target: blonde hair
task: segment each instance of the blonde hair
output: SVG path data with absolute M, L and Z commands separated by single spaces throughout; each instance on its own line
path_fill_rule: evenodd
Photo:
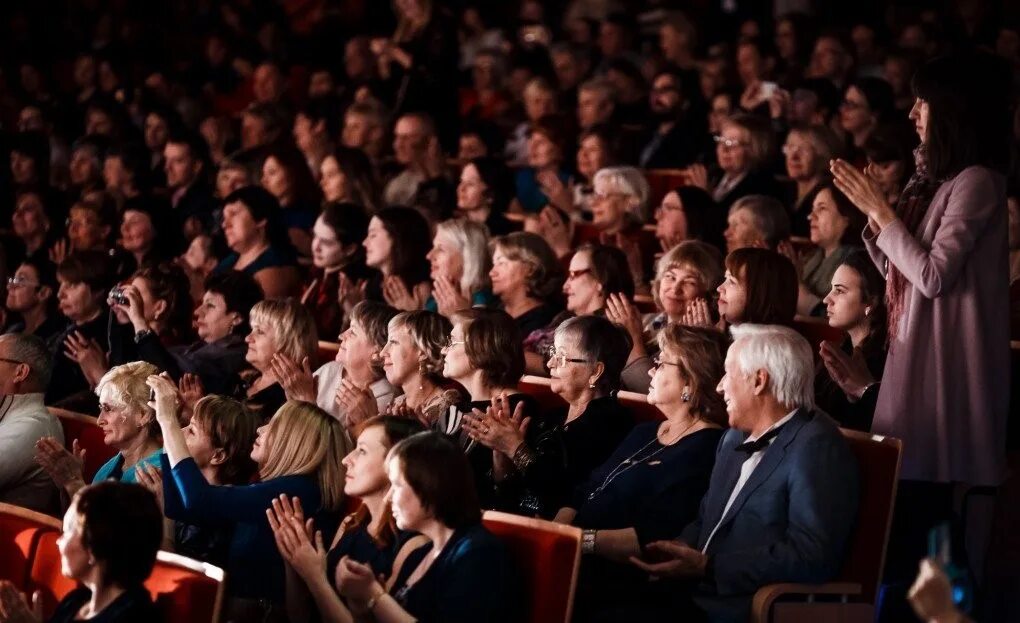
M 400 328 L 406 328 L 415 346 L 422 354 L 423 359 L 421 365 L 423 374 L 433 380 L 441 379 L 445 361 L 442 350 L 448 340 L 452 326 L 449 320 L 437 313 L 424 310 L 399 313 L 390 320 L 388 327 L 390 333 Z
M 627 166 L 605 167 L 597 171 L 593 179 L 593 185 L 607 185 L 614 191 L 628 196 L 632 199 L 628 209 L 632 220 L 642 224 L 648 220 L 647 208 L 650 192 L 650 187 L 643 173 L 638 168 Z
M 339 510 L 343 501 L 345 470 L 341 460 L 350 450 L 350 441 L 341 423 L 314 404 L 291 400 L 283 404 L 272 417 L 268 425 L 269 452 L 264 465 L 259 470 L 259 476 L 263 481 L 290 475 L 301 475 L 316 476 L 319 485 L 322 509 Z
M 703 286 L 710 298 L 717 286 L 722 282 L 724 274 L 723 257 L 719 250 L 705 242 L 694 240 L 688 240 L 678 244 L 664 254 L 656 263 L 656 273 L 651 282 L 652 297 L 657 307 L 661 308 L 661 301 L 659 297 L 659 283 L 668 270 L 678 267 L 689 267 L 696 271 L 700 276 Z
M 110 387 L 110 398 L 117 406 L 126 408 L 140 413 L 148 417 L 148 425 L 150 437 L 158 437 L 160 432 L 159 426 L 155 418 L 155 411 L 148 405 L 150 389 L 146 383 L 148 377 L 160 372 L 158 368 L 149 362 L 137 361 L 113 367 L 107 371 L 99 381 L 95 389 L 96 396 L 100 396 L 105 388 Z
M 263 300 L 255 304 L 250 313 L 250 324 L 264 325 L 272 331 L 276 343 L 277 351 L 300 363 L 304 357 L 313 358 L 317 351 L 318 338 L 315 321 L 308 309 L 292 298 Z
M 436 237 L 442 236 L 451 243 L 455 250 L 459 249 L 463 263 L 463 273 L 459 284 L 462 290 L 472 294 L 486 289 L 489 285 L 489 272 L 491 261 L 491 257 L 488 250 L 488 230 L 484 224 L 461 219 L 449 219 L 438 224 L 436 230 Z

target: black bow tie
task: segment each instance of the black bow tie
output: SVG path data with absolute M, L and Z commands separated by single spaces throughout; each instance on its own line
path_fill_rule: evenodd
M 772 439 L 781 432 L 782 426 L 768 430 L 762 435 L 758 439 L 740 444 L 734 448 L 735 451 L 747 453 L 749 456 L 767 447 Z

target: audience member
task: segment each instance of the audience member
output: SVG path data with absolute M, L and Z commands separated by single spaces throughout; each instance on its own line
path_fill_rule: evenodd
M 513 223 L 506 218 L 505 214 L 513 196 L 513 179 L 507 166 L 500 161 L 493 158 L 475 158 L 465 164 L 462 170 L 457 192 L 456 214 L 470 221 L 485 224 L 491 237 L 503 236 L 519 229 L 519 225 Z
M 785 170 L 792 183 L 792 195 L 787 201 L 791 224 L 791 234 L 798 236 L 809 236 L 810 229 L 808 221 L 815 197 L 828 179 L 828 164 L 839 152 L 838 136 L 825 125 L 809 125 L 791 127 L 782 150 L 785 158 Z
M 429 264 L 424 260 L 430 246 L 430 228 L 424 217 L 412 208 L 391 206 L 381 210 L 370 219 L 364 243 L 366 265 L 380 272 L 378 276 L 366 285 L 365 294 L 370 298 L 383 299 L 392 306 L 403 311 L 421 310 L 429 295 Z
M 65 328 L 66 320 L 57 310 L 57 301 L 58 283 L 53 266 L 49 261 L 36 257 L 26 257 L 7 282 L 7 293 L 4 307 L 9 314 L 6 325 L 0 333 L 25 333 L 38 336 L 46 342 L 49 350 L 56 350 L 50 344 Z
M 450 321 L 437 313 L 420 310 L 399 313 L 390 320 L 387 329 L 388 335 L 386 345 L 380 350 L 380 356 L 387 381 L 395 388 L 399 388 L 402 393 L 391 401 L 390 412 L 420 419 L 432 427 L 449 412 L 450 407 L 461 400 L 460 391 L 443 387 L 442 376 L 444 361 L 442 353 L 450 332 Z
M 781 196 L 773 179 L 767 170 L 772 154 L 774 137 L 771 128 L 765 120 L 747 113 L 738 113 L 724 119 L 720 124 L 719 133 L 716 137 L 716 157 L 720 171 L 710 180 L 704 166 L 694 165 L 688 168 L 689 183 L 707 190 L 721 207 L 728 210 L 737 200 L 748 195 L 760 194 L 775 197 Z
M 744 248 L 762 248 L 776 251 L 781 243 L 790 237 L 790 224 L 787 211 L 777 199 L 763 195 L 747 195 L 735 201 L 729 209 L 727 220 L 727 227 L 724 233 L 727 253 Z
M 277 143 L 268 148 L 261 170 L 261 186 L 275 197 L 281 209 L 280 213 L 282 225 L 286 227 L 289 241 L 302 257 L 309 257 L 311 249 L 311 231 L 316 219 L 316 215 L 321 199 L 321 193 L 304 156 L 294 145 L 287 143 Z
M 63 530 L 60 540 L 61 571 L 79 585 L 64 596 L 49 619 L 49 623 L 70 623 L 84 618 L 118 623 L 161 620 L 161 614 L 143 583 L 152 571 L 160 545 L 162 528 L 159 509 L 151 494 L 140 486 L 113 482 L 103 482 L 81 489 L 64 515 Z M 0 582 L 0 611 L 7 620 L 22 623 L 43 623 L 39 611 L 32 609 L 14 584 L 5 580 Z
M 430 274 L 432 281 L 432 294 L 423 307 L 429 311 L 436 311 L 449 318 L 455 311 L 478 306 L 482 307 L 494 305 L 495 300 L 489 281 L 491 258 L 488 247 L 488 233 L 484 225 L 464 219 L 452 219 L 438 223 L 431 249 L 426 257 L 430 264 Z
M 571 150 L 564 119 L 553 115 L 548 115 L 530 124 L 527 137 L 527 154 L 526 165 L 518 169 L 515 176 L 516 198 L 511 205 L 511 211 L 516 212 L 536 213 L 552 202 L 551 197 L 570 184 L 570 177 L 564 166 L 565 155 Z
M 377 212 L 382 207 L 381 198 L 381 191 L 373 165 L 362 150 L 349 147 L 340 147 L 324 157 L 318 170 L 321 188 L 325 201 L 337 203 L 353 203 L 361 206 L 370 214 Z
M 489 273 L 493 293 L 499 298 L 503 308 L 515 321 L 523 336 L 548 325 L 558 311 L 555 298 L 562 284 L 562 271 L 553 251 L 542 237 L 529 232 L 516 232 L 493 240 L 490 246 L 492 250 L 492 268 Z
M 383 192 L 383 200 L 386 205 L 412 205 L 422 184 L 443 176 L 445 165 L 442 159 L 439 140 L 433 120 L 426 113 L 407 113 L 398 119 L 394 128 L 393 149 L 395 160 L 402 168 L 401 172 L 390 180 L 385 186 Z
M 723 234 L 726 227 L 726 215 L 715 203 L 707 192 L 695 186 L 681 186 L 666 193 L 654 212 L 655 234 L 660 243 L 663 252 L 667 252 L 681 242 L 688 240 L 697 240 L 707 243 L 722 252 L 726 248 Z
M 785 257 L 775 252 L 764 249 L 746 248 L 732 252 L 725 259 L 725 273 L 723 282 L 718 288 L 717 304 L 721 325 L 728 326 L 741 323 L 774 324 L 791 324 L 796 311 L 797 291 L 796 271 L 791 262 Z M 700 303 L 688 311 L 694 324 L 708 324 L 703 320 L 708 317 L 707 303 Z
M 191 328 L 193 314 L 189 283 L 184 271 L 174 264 L 165 263 L 141 269 L 126 284 L 117 286 L 112 292 L 108 302 L 117 321 L 125 330 L 114 330 L 110 332 L 110 347 L 109 360 L 112 365 L 129 362 L 140 358 L 140 343 L 149 338 L 154 339 L 169 347 L 187 344 L 192 341 L 193 334 Z
M 50 353 L 41 337 L 26 334 L 14 333 L 0 336 L 0 366 L 4 371 L 0 381 L 0 452 L 4 457 L 0 470 L 0 502 L 11 504 L 50 514 L 59 511 L 59 500 L 53 481 L 34 460 L 34 449 L 36 442 L 45 437 L 52 438 L 57 444 L 64 445 L 64 436 L 60 423 L 44 406 L 43 393 L 50 380 Z

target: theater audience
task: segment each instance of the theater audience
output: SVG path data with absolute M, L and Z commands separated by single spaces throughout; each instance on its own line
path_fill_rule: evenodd
M 789 209 L 792 235 L 805 237 L 809 235 L 809 219 L 815 196 L 829 177 L 828 164 L 840 151 L 839 138 L 829 127 L 822 125 L 799 125 L 791 128 L 782 149 L 784 157 L 786 173 L 792 183 L 791 193 L 786 202 Z
M 356 447 L 342 460 L 346 471 L 344 493 L 361 501 L 354 512 L 345 517 L 328 550 L 323 546 L 321 530 L 310 535 L 301 500 L 283 495 L 274 502 L 267 514 L 279 550 L 286 564 L 287 610 L 291 620 L 306 620 L 313 603 L 321 621 L 331 622 L 350 620 L 344 617 L 347 608 L 334 587 L 340 561 L 345 558 L 369 566 L 374 574 L 390 577 L 395 560 L 404 560 L 409 552 L 422 545 L 423 537 L 411 539 L 409 534 L 397 528 L 389 501 L 390 483 L 386 473 L 386 456 L 395 444 L 424 430 L 422 424 L 414 419 L 391 416 L 377 416 L 359 424 Z
M 716 318 L 715 291 L 722 281 L 724 273 L 722 254 L 714 247 L 696 240 L 688 240 L 677 245 L 665 253 L 657 262 L 656 276 L 652 281 L 652 297 L 658 311 L 641 315 L 633 303 L 619 296 L 609 298 L 607 302 L 607 318 L 626 329 L 632 340 L 632 348 L 622 375 L 623 388 L 647 394 L 649 383 L 649 373 L 653 365 L 652 358 L 658 350 L 658 338 L 662 330 L 671 323 L 684 323 L 689 310 L 694 305 L 702 306 L 702 300 L 710 318 Z
M 429 295 L 429 266 L 425 259 L 430 247 L 430 228 L 424 217 L 415 209 L 404 207 L 387 207 L 373 216 L 369 222 L 364 243 L 366 264 L 380 273 L 366 286 L 365 295 L 376 300 L 383 299 L 392 306 L 403 311 L 410 311 L 422 308 Z
M 763 195 L 749 195 L 736 200 L 729 209 L 726 228 L 723 234 L 725 239 L 727 253 L 743 248 L 751 247 L 777 250 L 780 243 L 788 239 L 790 235 L 790 224 L 787 211 L 777 199 Z
M 556 296 L 562 284 L 562 271 L 552 250 L 541 236 L 527 232 L 515 232 L 492 241 L 492 268 L 489 274 L 492 284 L 493 293 L 498 296 L 504 310 L 515 320 L 523 336 L 548 325 L 558 311 Z
M 257 420 L 240 402 L 227 397 L 211 395 L 201 398 L 195 405 L 188 424 L 182 428 L 184 441 L 200 473 L 208 484 L 218 486 L 241 486 L 249 484 L 255 474 L 257 466 L 250 456 L 252 446 L 256 438 Z M 222 567 L 226 564 L 231 538 L 231 529 L 225 526 L 191 524 L 184 521 L 173 521 L 169 544 L 175 552 Z M 154 493 L 161 507 L 179 508 L 184 504 L 177 488 L 163 489 L 163 480 L 160 468 L 148 464 L 136 472 L 138 482 Z M 176 496 L 168 503 L 164 501 L 164 495 Z
M 300 289 L 300 280 L 293 256 L 293 251 L 284 226 L 279 203 L 275 197 L 264 189 L 254 186 L 247 186 L 236 191 L 225 199 L 222 224 L 224 237 L 232 253 L 222 260 L 213 272 L 217 274 L 232 270 L 241 271 L 255 278 L 269 299 L 297 293 Z
M 6 325 L 0 333 L 26 333 L 38 336 L 53 350 L 49 345 L 65 328 L 66 320 L 57 311 L 57 301 L 58 283 L 52 263 L 38 257 L 26 257 L 8 280 L 5 307 L 6 311 L 13 314 L 8 316 Z
M 400 312 L 388 322 L 386 343 L 379 353 L 387 381 L 395 388 L 399 388 L 402 393 L 391 401 L 390 413 L 419 418 L 431 426 L 438 422 L 449 410 L 451 406 L 461 400 L 460 391 L 444 388 L 442 374 L 444 362 L 442 351 L 447 342 L 451 327 L 450 321 L 437 313 L 420 310 L 411 312 Z
M 640 555 L 647 543 L 671 537 L 676 527 L 692 520 L 709 482 L 717 446 L 725 423 L 725 406 L 714 388 L 723 375 L 724 339 L 711 329 L 685 327 L 672 323 L 658 335 L 660 354 L 652 370 L 648 398 L 665 416 L 666 421 L 639 423 L 590 477 L 581 482 L 557 514 L 555 520 L 584 528 L 582 551 L 584 555 L 578 596 L 575 603 L 579 620 L 634 618 L 643 606 L 667 602 L 671 587 L 649 581 L 627 564 L 629 557 Z
M 474 621 L 508 622 L 519 620 L 523 608 L 521 582 L 503 543 L 482 526 L 480 509 L 466 460 L 459 448 L 439 433 L 429 432 L 410 437 L 396 444 L 388 453 L 386 467 L 390 482 L 393 513 L 398 529 L 422 533 L 429 542 L 408 555 L 384 586 L 380 583 L 371 567 L 347 557 L 340 560 L 338 574 L 341 594 L 373 614 L 376 620 L 385 622 L 406 620 L 463 622 Z
M 811 212 L 808 218 L 810 225 L 810 241 L 816 246 L 805 258 L 796 252 L 789 242 L 781 243 L 780 249 L 794 264 L 798 270 L 799 282 L 797 312 L 801 315 L 822 315 L 821 300 L 831 287 L 831 278 L 836 268 L 850 253 L 859 248 L 859 233 L 864 226 L 866 220 L 844 194 L 830 182 L 819 189 L 814 198 Z
M 526 515 L 537 515 L 549 518 L 565 503 L 572 490 L 586 479 L 614 450 L 633 427 L 632 415 L 616 400 L 620 374 L 630 348 L 627 334 L 604 318 L 596 316 L 580 316 L 567 320 L 556 329 L 554 344 L 549 355 L 550 388 L 568 403 L 567 411 L 539 417 L 525 406 L 504 405 L 505 411 L 488 409 L 484 418 L 470 417 L 466 426 L 471 437 L 495 452 L 494 469 L 498 487 L 506 503 L 512 501 L 511 511 Z
M 734 341 L 726 354 L 725 371 L 718 389 L 724 399 L 730 427 L 719 443 L 708 489 L 695 518 L 674 541 L 659 537 L 646 543 L 642 556 L 631 555 L 630 561 L 662 582 L 674 577 L 688 582 L 670 586 L 668 601 L 657 602 L 671 615 L 719 621 L 743 621 L 749 618 L 752 596 L 763 585 L 786 582 L 821 583 L 835 577 L 846 554 L 846 546 L 857 515 L 860 477 L 857 461 L 834 421 L 815 409 L 812 385 L 813 361 L 809 343 L 791 329 L 777 326 L 744 325 L 733 329 Z M 638 616 L 656 617 L 655 608 Z
M 665 194 L 659 206 L 655 208 L 654 216 L 656 237 L 660 242 L 663 252 L 667 252 L 681 242 L 688 240 L 699 240 L 713 246 L 722 252 L 726 249 L 723 234 L 726 227 L 726 215 L 715 203 L 707 192 L 695 186 L 681 186 Z
M 152 406 L 148 406 L 149 394 L 145 379 L 159 371 L 147 362 L 133 362 L 113 368 L 102 377 L 96 387 L 100 408 L 97 424 L 102 430 L 104 443 L 118 452 L 100 467 L 93 479 L 94 484 L 109 479 L 130 483 L 138 482 L 137 473 L 147 465 L 158 465 L 162 442 Z M 53 437 L 45 437 L 36 442 L 36 459 L 61 490 L 72 496 L 85 485 L 82 469 L 83 451 L 75 441 L 71 453 Z
M 342 302 L 339 293 L 341 287 L 358 289 L 369 281 L 371 274 L 365 263 L 364 250 L 361 244 L 367 233 L 368 217 L 363 206 L 351 203 L 335 203 L 329 202 L 324 204 L 312 228 L 311 253 L 313 267 L 301 300 L 316 319 L 316 327 L 320 336 L 335 336 L 343 330 L 353 305 L 351 297 L 345 297 Z
M 873 431 L 905 440 L 897 504 L 911 511 L 894 517 L 889 578 L 902 596 L 925 549 L 923 536 L 932 525 L 952 515 L 952 482 L 997 486 L 1004 476 L 1004 439 L 1009 396 L 1007 237 L 1006 181 L 1003 173 L 1008 165 L 1010 119 L 1005 65 L 989 54 L 960 54 L 930 61 L 915 74 L 913 84 L 916 100 L 910 114 L 922 144 L 916 152 L 918 166 L 893 209 L 876 183 L 842 160 L 832 164 L 836 184 L 870 220 L 863 239 L 874 261 L 886 270 L 890 347 L 875 410 Z
M 326 513 L 334 513 L 340 509 L 343 499 L 344 466 L 340 463 L 348 448 L 347 436 L 339 422 L 310 403 L 287 402 L 260 428 L 249 457 L 256 463 L 259 483 L 233 486 L 217 485 L 207 481 L 192 455 L 178 421 L 180 399 L 173 383 L 165 376 L 148 377 L 148 386 L 153 390 L 156 419 L 164 437 L 165 453 L 160 453 L 164 498 L 164 511 L 169 518 L 200 526 L 229 526 L 232 532 L 225 568 L 231 579 L 226 609 L 228 620 L 265 620 L 285 606 L 284 568 L 264 513 L 282 493 L 303 500 L 309 516 L 321 521 Z
M 45 437 L 52 438 L 58 445 L 63 445 L 64 439 L 62 428 L 57 418 L 48 412 L 43 403 L 43 393 L 50 380 L 50 354 L 44 341 L 39 337 L 26 334 L 14 333 L 0 336 L 0 367 L 3 371 L 0 377 L 0 453 L 4 458 L 0 465 L 0 502 L 11 504 L 50 514 L 56 513 L 60 507 L 56 489 L 52 480 L 34 460 L 36 442 Z
M 847 332 L 847 337 L 841 345 L 823 341 L 819 350 L 825 369 L 819 371 L 815 381 L 816 401 L 820 407 L 846 428 L 869 432 L 886 359 L 887 341 L 887 314 L 884 297 L 886 284 L 879 271 L 865 254 L 859 250 L 848 255 L 833 273 L 831 290 L 824 300 L 829 325 Z
M 324 158 L 319 169 L 320 186 L 325 201 L 335 203 L 351 203 L 362 206 L 368 214 L 373 214 L 382 208 L 381 193 L 375 170 L 365 153 L 359 149 L 341 146 Z
M 294 145 L 285 143 L 276 143 L 268 149 L 261 171 L 261 186 L 275 197 L 281 209 L 281 221 L 286 228 L 290 242 L 302 257 L 309 257 L 311 249 L 311 231 L 316 219 L 316 213 L 321 200 L 321 193 L 304 156 Z
M 796 311 L 797 287 L 796 272 L 791 262 L 785 257 L 775 252 L 764 249 L 746 248 L 732 252 L 725 259 L 726 270 L 723 282 L 717 289 L 718 295 L 717 304 L 721 325 L 728 326 L 747 322 L 761 324 L 791 324 Z M 690 323 L 706 325 L 705 319 L 710 318 L 706 303 L 699 303 L 690 309 Z
M 160 545 L 162 530 L 159 509 L 151 493 L 139 486 L 114 482 L 103 482 L 83 488 L 76 496 L 64 516 L 63 531 L 58 540 L 62 572 L 79 585 L 65 595 L 47 621 L 51 623 L 69 623 L 80 620 L 107 621 L 111 623 L 128 623 L 136 621 L 156 621 L 162 618 L 143 582 L 152 571 Z M 10 581 L 0 581 L 0 612 L 6 621 L 21 623 L 43 623 L 39 613 L 31 609 L 26 599 Z
M 465 164 L 462 170 L 457 191 L 456 215 L 471 221 L 486 224 L 490 237 L 502 236 L 521 229 L 518 225 L 508 220 L 505 215 L 514 194 L 513 181 L 510 171 L 503 162 L 493 158 L 475 158 Z
M 429 261 L 432 284 L 432 294 L 425 304 L 424 309 L 438 312 L 447 317 L 457 310 L 478 306 L 491 306 L 496 302 L 488 280 L 491 266 L 491 257 L 488 247 L 488 233 L 484 225 L 464 219 L 452 219 L 438 223 L 431 249 L 425 257 Z

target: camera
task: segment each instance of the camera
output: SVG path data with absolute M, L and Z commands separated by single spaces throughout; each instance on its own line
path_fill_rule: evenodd
M 125 294 L 124 294 L 122 286 L 115 286 L 110 291 L 108 297 L 108 301 L 114 304 L 126 306 L 129 305 L 129 301 Z

